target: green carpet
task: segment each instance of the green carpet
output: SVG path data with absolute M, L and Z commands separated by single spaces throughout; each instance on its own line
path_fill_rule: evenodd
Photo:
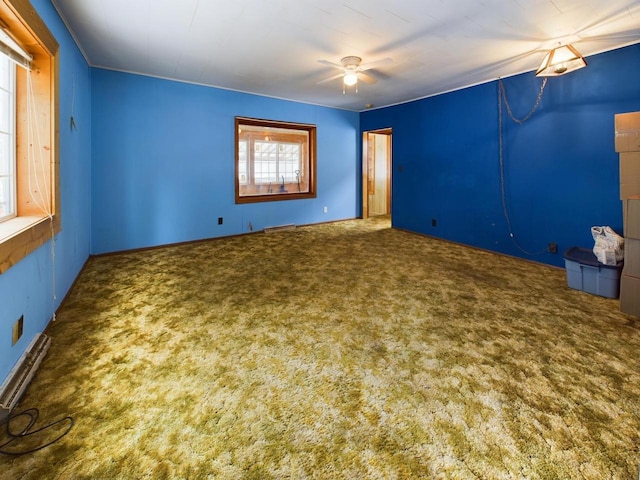
M 387 218 L 312 226 L 270 234 L 261 233 L 91 259 L 46 333 L 53 339 L 50 351 L 18 408 L 39 407 L 44 422 L 71 414 L 77 423 L 68 435 L 50 447 L 23 457 L 0 456 L 0 477 L 14 479 L 178 479 L 637 479 L 640 459 L 640 321 L 619 313 L 618 302 L 567 288 L 565 271 L 390 229 Z

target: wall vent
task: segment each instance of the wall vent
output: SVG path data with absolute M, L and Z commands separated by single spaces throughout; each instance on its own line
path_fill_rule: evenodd
M 293 230 L 296 228 L 295 224 L 287 224 L 285 225 L 266 227 L 264 229 L 264 233 L 273 233 L 283 231 Z
M 17 403 L 26 389 L 46 354 L 49 348 L 51 340 L 46 334 L 40 332 L 33 340 L 25 352 L 9 374 L 7 378 L 0 388 L 0 420 L 6 418 Z

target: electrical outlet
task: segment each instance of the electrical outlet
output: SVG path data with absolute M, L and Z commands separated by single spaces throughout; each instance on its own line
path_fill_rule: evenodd
M 218 217 L 218 225 L 222 225 L 223 223 L 223 217 Z
M 431 225 L 432 227 L 436 227 L 437 223 L 436 219 L 432 219 L 431 221 Z
M 558 251 L 557 244 L 553 242 L 550 242 L 548 245 L 548 252 L 553 254 L 557 254 Z
M 323 213 L 327 213 L 328 212 L 328 208 L 329 207 L 325 206 L 323 208 Z
M 23 329 L 24 315 L 21 315 L 15 323 L 14 322 L 12 337 L 12 345 L 15 345 L 21 337 L 23 333 Z

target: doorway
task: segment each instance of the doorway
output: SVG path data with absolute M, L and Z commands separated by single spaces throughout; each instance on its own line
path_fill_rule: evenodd
M 370 217 L 387 215 L 391 215 L 391 178 L 392 150 L 391 146 L 392 138 L 392 132 L 390 128 L 378 130 L 363 132 L 363 150 L 362 171 L 363 175 L 362 190 L 363 194 L 362 205 L 362 218 L 365 219 Z

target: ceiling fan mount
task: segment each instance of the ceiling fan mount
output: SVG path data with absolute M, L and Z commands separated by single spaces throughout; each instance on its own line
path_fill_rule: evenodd
M 354 56 L 346 56 L 341 59 L 341 63 L 345 68 L 349 69 L 353 69 L 355 70 L 360 64 L 362 60 L 360 57 Z

